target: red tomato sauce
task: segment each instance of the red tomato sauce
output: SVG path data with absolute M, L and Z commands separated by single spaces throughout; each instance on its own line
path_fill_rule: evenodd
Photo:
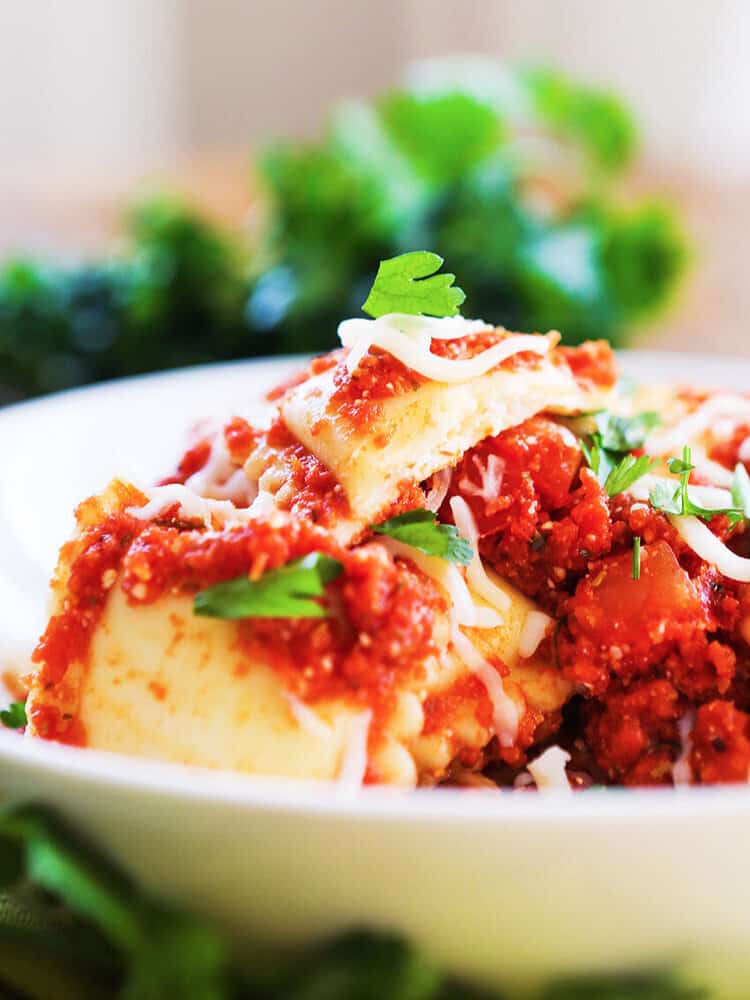
M 52 618 L 34 654 L 43 685 L 62 694 L 70 665 L 87 663 L 91 638 L 104 610 L 109 591 L 116 581 L 133 605 L 150 603 L 167 593 L 193 594 L 214 584 L 246 574 L 253 578 L 316 550 L 342 561 L 344 573 L 328 587 L 325 602 L 331 616 L 319 619 L 253 619 L 237 623 L 237 647 L 250 663 L 261 660 L 280 672 L 288 689 L 307 702 L 341 697 L 373 710 L 369 745 L 375 746 L 396 703 L 396 686 L 406 678 L 421 677 L 426 657 L 436 653 L 435 620 L 446 611 L 444 599 L 433 583 L 412 567 L 392 560 L 379 544 L 352 550 L 342 549 L 328 534 L 307 520 L 277 516 L 222 531 L 198 530 L 160 518 L 158 522 L 143 522 L 120 512 L 85 532 L 71 567 L 63 610 Z M 80 744 L 86 737 L 72 713 L 64 714 L 48 703 L 35 709 L 33 719 L 40 736 Z
M 334 375 L 335 390 L 329 402 L 329 412 L 340 415 L 357 428 L 364 428 L 378 420 L 382 413 L 383 404 L 386 400 L 414 391 L 429 380 L 410 369 L 387 352 L 374 347 L 364 356 L 354 373 L 350 374 L 343 363 L 338 365 Z M 502 329 L 489 329 L 483 332 L 449 340 L 432 339 L 431 350 L 436 356 L 458 360 L 467 360 L 514 335 Z M 538 367 L 543 361 L 535 352 L 521 352 L 501 363 L 498 368 L 511 370 Z
M 628 784 L 669 783 L 680 746 L 677 721 L 690 709 L 697 709 L 696 734 L 703 706 L 725 698 L 739 716 L 718 708 L 711 724 L 727 732 L 718 737 L 728 750 L 692 752 L 694 781 L 731 781 L 750 768 L 744 737 L 750 704 L 750 659 L 745 632 L 749 638 L 750 587 L 727 580 L 686 546 L 663 514 L 625 494 L 609 499 L 592 471 L 583 465 L 580 445 L 568 431 L 551 419 L 540 415 L 477 446 L 466 454 L 455 471 L 440 519 L 450 520 L 450 496 L 462 495 L 471 508 L 480 534 L 479 551 L 487 562 L 559 620 L 554 635 L 544 639 L 540 652 L 574 684 L 578 697 L 584 701 L 584 739 L 606 781 Z M 741 528 L 732 530 L 724 517 L 710 521 L 712 531 L 743 553 L 748 543 Z M 641 538 L 640 579 L 633 579 L 633 538 Z

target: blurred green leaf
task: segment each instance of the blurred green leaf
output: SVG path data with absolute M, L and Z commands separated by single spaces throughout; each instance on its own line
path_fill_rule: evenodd
M 418 172 L 436 186 L 442 186 L 456 181 L 469 169 L 495 151 L 503 138 L 503 127 L 494 109 L 474 97 L 458 92 L 435 96 L 400 92 L 393 92 L 380 99 L 377 106 L 380 117 L 393 140 L 414 165 Z
M 634 121 L 622 102 L 612 94 L 575 83 L 565 75 L 550 68 L 538 67 L 525 72 L 522 77 L 528 88 L 534 110 L 542 120 L 560 136 L 579 143 L 599 168 L 609 171 L 623 170 L 631 161 L 637 146 L 637 134 Z

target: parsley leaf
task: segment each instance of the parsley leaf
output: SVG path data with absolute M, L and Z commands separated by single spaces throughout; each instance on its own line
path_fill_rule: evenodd
M 653 507 L 662 512 L 682 516 L 692 515 L 709 522 L 715 516 L 724 515 L 729 519 L 730 525 L 735 525 L 745 518 L 744 506 L 740 504 L 734 508 L 705 508 L 692 501 L 689 495 L 689 482 L 690 474 L 694 467 L 691 461 L 691 450 L 689 446 L 684 446 L 682 459 L 672 458 L 667 463 L 670 472 L 680 476 L 679 482 L 674 486 L 670 483 L 660 483 L 651 491 L 650 500 Z M 733 490 L 733 500 L 737 501 Z
M 258 617 L 269 618 L 319 618 L 328 616 L 325 607 L 315 599 L 324 596 L 324 587 L 341 573 L 343 568 L 340 562 L 319 552 L 312 552 L 306 556 L 264 573 L 258 580 L 251 580 L 245 575 L 210 587 L 197 594 L 194 600 L 194 614 L 225 619 L 238 619 Z
M 659 422 L 659 415 L 649 411 L 630 417 L 615 415 L 605 410 L 594 414 L 596 430 L 580 443 L 588 465 L 596 474 L 599 481 L 605 488 L 609 496 L 616 496 L 647 472 L 653 462 L 646 456 L 636 457 L 629 454 L 633 450 L 642 447 L 650 430 Z
M 425 554 L 442 558 L 449 562 L 467 565 L 473 557 L 473 549 L 469 542 L 458 534 L 456 526 L 437 523 L 436 514 L 425 509 L 416 509 L 389 519 L 379 525 L 372 525 L 374 533 L 387 535 L 412 547 Z
M 651 411 L 645 411 L 630 417 L 612 414 L 607 411 L 602 411 L 596 415 L 596 425 L 601 438 L 601 445 L 606 449 L 621 452 L 627 452 L 643 447 L 649 432 L 661 422 L 658 413 Z
M 641 540 L 640 536 L 635 536 L 633 539 L 632 564 L 632 579 L 636 580 L 640 580 L 641 562 Z
M 604 485 L 605 490 L 609 497 L 614 497 L 624 491 L 649 471 L 655 461 L 646 455 L 637 457 L 629 453 L 614 467 L 608 472 Z
M 750 519 L 750 478 L 745 467 L 742 463 L 738 463 L 735 468 L 734 472 L 734 476 L 731 489 L 733 501 L 736 507 L 742 510 L 746 519 Z
M 457 315 L 465 297 L 463 290 L 454 286 L 455 275 L 449 273 L 437 274 L 444 262 L 439 255 L 426 251 L 414 251 L 380 262 L 375 280 L 362 309 L 374 318 L 390 313 L 444 317 Z
M 15 729 L 22 728 L 28 724 L 25 708 L 25 702 L 17 701 L 10 704 L 7 709 L 0 711 L 0 721 L 5 728 Z

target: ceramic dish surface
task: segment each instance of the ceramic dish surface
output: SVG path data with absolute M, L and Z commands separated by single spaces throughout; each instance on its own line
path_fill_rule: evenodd
M 237 938 L 288 946 L 357 925 L 402 930 L 447 967 L 500 984 L 531 983 L 559 974 L 683 963 L 705 967 L 713 979 L 738 981 L 750 938 L 750 865 L 750 790 L 736 787 L 643 791 L 601 789 L 565 797 L 445 789 L 402 792 L 377 787 L 353 791 L 333 786 L 186 768 L 25 739 L 0 732 L 0 788 L 6 798 L 43 801 L 60 809 L 154 892 L 217 920 Z M 0 553 L 0 653 L 5 663 L 22 662 L 44 625 L 46 587 L 61 539 L 70 533 L 75 503 L 119 474 L 147 484 L 179 453 L 186 431 L 197 418 L 261 414 L 263 393 L 299 366 L 299 358 L 206 367 L 106 384 L 0 410 L 0 516 L 4 527 Z M 623 372 L 635 378 L 744 389 L 750 384 L 750 360 L 626 351 L 619 357 Z

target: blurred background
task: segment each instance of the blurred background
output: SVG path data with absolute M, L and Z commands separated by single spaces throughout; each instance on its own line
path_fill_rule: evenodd
M 750 289 L 744 268 L 750 239 L 750 5 L 743 0 L 606 0 L 242 0 L 0 0 L 0 400 L 6 401 L 102 378 L 186 363 L 334 346 L 336 320 L 357 310 L 379 258 L 417 247 L 438 250 L 469 295 L 464 312 L 525 329 L 559 328 L 570 342 L 601 335 L 618 344 L 746 353 Z

